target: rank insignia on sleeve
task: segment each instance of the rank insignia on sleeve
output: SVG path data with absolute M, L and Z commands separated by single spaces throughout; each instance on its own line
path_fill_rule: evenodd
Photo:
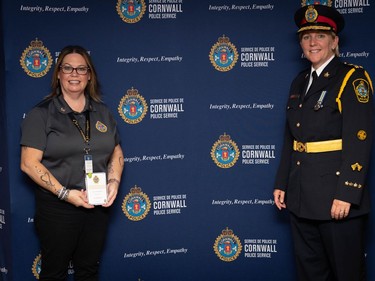
M 354 90 L 356 94 L 357 100 L 361 103 L 365 103 L 369 102 L 369 85 L 367 81 L 363 79 L 356 79 L 353 83 Z
M 362 188 L 362 185 L 360 184 L 347 181 L 345 183 L 346 186 L 357 188 L 360 189 Z
M 357 133 L 357 137 L 358 139 L 363 141 L 364 140 L 367 138 L 367 134 L 366 131 L 362 130 L 359 130 Z
M 363 167 L 364 166 L 361 166 L 358 162 L 352 165 L 351 166 L 352 170 L 354 171 L 358 170 L 356 171 L 361 171 Z

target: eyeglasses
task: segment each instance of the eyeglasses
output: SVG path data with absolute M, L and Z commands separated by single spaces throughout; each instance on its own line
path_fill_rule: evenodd
M 75 68 L 69 65 L 62 65 L 64 66 L 60 66 L 60 68 L 64 74 L 71 74 L 75 69 L 76 71 L 76 73 L 80 75 L 83 75 L 87 74 L 88 70 L 90 69 L 89 67 L 81 66 Z

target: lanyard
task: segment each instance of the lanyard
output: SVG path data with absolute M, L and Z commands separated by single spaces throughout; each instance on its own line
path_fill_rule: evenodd
M 73 123 L 76 127 L 80 133 L 84 141 L 85 145 L 85 146 L 84 150 L 87 155 L 90 150 L 89 146 L 90 138 L 90 116 L 89 111 L 86 111 L 85 115 L 86 119 L 85 124 L 85 132 L 79 124 L 77 120 L 72 112 L 69 113 L 69 116 Z

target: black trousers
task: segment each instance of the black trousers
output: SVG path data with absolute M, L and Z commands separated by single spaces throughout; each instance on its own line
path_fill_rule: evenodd
M 339 221 L 334 220 L 330 221 L 319 221 L 299 218 L 292 214 L 291 217 L 291 224 L 297 268 L 298 279 L 301 281 L 365 281 L 366 279 L 364 237 L 365 225 L 367 216 L 363 216 Z
M 66 280 L 68 272 L 68 267 L 71 261 L 74 269 L 74 279 L 77 281 L 98 281 L 98 276 L 99 262 L 105 240 L 108 221 L 108 209 L 103 208 L 98 206 L 91 210 L 65 205 L 59 205 L 58 203 L 45 206 L 38 204 L 35 219 L 35 223 L 40 242 L 41 250 L 41 270 L 39 280 L 44 281 L 61 281 Z M 66 204 L 66 202 L 60 202 Z

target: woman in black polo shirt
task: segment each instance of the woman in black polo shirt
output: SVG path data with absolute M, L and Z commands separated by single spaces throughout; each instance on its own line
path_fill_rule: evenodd
M 109 209 L 117 195 L 123 169 L 123 155 L 115 120 L 106 106 L 100 100 L 99 84 L 94 66 L 90 57 L 85 49 L 79 46 L 67 46 L 61 51 L 53 73 L 51 94 L 28 113 L 22 125 L 21 150 L 21 169 L 36 182 L 36 205 L 35 224 L 40 241 L 42 258 L 40 280 L 66 280 L 69 261 L 73 262 L 76 280 L 98 280 L 99 261 L 106 234 Z M 88 188 L 94 191 L 88 194 Z M 89 203 L 89 195 L 93 197 Z

